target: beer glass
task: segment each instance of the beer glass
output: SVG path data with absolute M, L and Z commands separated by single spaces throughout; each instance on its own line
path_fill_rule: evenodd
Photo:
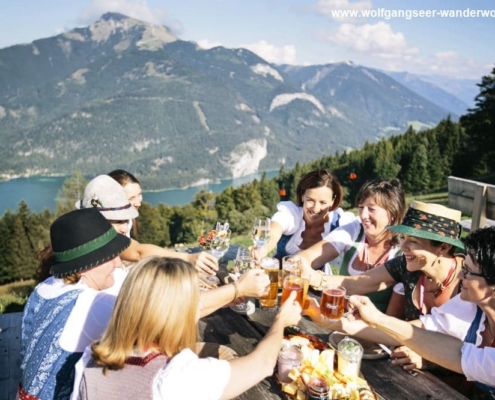
M 278 281 L 279 263 L 277 259 L 269 257 L 264 257 L 266 258 L 261 259 L 260 264 L 261 267 L 270 278 L 270 287 L 268 292 L 266 295 L 259 298 L 260 306 L 265 309 L 276 309 L 277 305 L 278 289 Z
M 345 311 L 346 295 L 346 289 L 341 286 L 330 286 L 323 290 L 320 305 L 320 311 L 323 316 L 324 317 L 329 320 L 337 320 L 341 319 L 344 315 Z

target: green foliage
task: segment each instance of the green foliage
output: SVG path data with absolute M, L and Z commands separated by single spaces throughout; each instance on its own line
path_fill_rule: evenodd
M 70 177 L 65 180 L 58 194 L 57 199 L 57 215 L 61 215 L 73 210 L 77 201 L 82 200 L 83 196 L 84 190 L 88 182 L 87 180 L 83 175 L 81 171 L 75 171 Z

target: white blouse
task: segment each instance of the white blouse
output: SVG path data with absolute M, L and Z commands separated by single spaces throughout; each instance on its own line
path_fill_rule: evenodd
M 432 308 L 431 314 L 419 317 L 427 331 L 428 330 L 444 333 L 462 340 L 464 340 L 471 325 L 476 315 L 476 304 L 462 300 L 459 294 L 441 306 Z M 476 334 L 476 344 L 465 343 L 462 348 L 461 365 L 464 374 L 468 380 L 481 382 L 491 386 L 494 386 L 495 366 L 495 348 L 490 347 L 480 348 L 482 340 L 482 333 L 485 328 L 486 313 L 482 313 L 480 324 Z
M 288 254 L 296 254 L 301 251 L 300 246 L 303 240 L 302 235 L 306 228 L 306 224 L 303 215 L 303 208 L 290 201 L 283 201 L 278 203 L 276 212 L 271 219 L 272 222 L 276 222 L 282 227 L 284 235 L 292 235 L 286 246 L 286 250 Z M 355 220 L 356 218 L 354 214 L 350 212 L 345 212 L 340 208 L 328 213 L 328 221 L 324 225 L 324 229 L 322 233 L 322 239 L 330 233 L 331 224 L 335 214 L 339 214 L 339 226 L 345 225 Z M 339 260 L 332 261 L 332 265 L 340 265 Z

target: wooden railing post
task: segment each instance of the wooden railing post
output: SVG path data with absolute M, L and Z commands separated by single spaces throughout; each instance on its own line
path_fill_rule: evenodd
M 475 188 L 474 195 L 473 205 L 472 224 L 471 230 L 473 231 L 487 225 L 486 218 L 486 209 L 487 199 L 486 197 L 487 185 L 477 184 Z

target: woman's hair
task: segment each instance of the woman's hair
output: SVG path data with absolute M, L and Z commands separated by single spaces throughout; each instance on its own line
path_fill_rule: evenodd
M 317 169 L 305 174 L 300 180 L 296 189 L 297 201 L 299 206 L 303 206 L 303 196 L 306 190 L 323 187 L 327 187 L 333 191 L 333 203 L 329 210 L 332 211 L 336 209 L 341 205 L 343 197 L 343 191 L 339 180 L 331 172 L 326 169 Z
M 447 243 L 430 239 L 429 241 L 432 246 L 437 248 L 443 245 L 447 244 Z M 456 252 L 456 247 L 451 245 L 451 246 L 446 256 L 453 257 Z
M 55 261 L 52 247 L 50 243 L 41 250 L 36 253 L 36 258 L 41 261 L 36 270 L 36 279 L 38 283 L 42 282 L 51 276 L 50 271 L 51 266 L 53 265 Z M 65 284 L 74 284 L 80 281 L 80 273 L 75 273 L 65 276 L 62 278 Z
M 116 169 L 107 174 L 109 176 L 119 183 L 123 187 L 129 184 L 134 183 L 140 185 L 139 181 L 134 175 L 127 171 L 120 169 Z M 138 222 L 136 218 L 134 218 L 132 228 L 133 233 L 133 237 L 137 239 L 139 238 L 139 229 Z
M 123 369 L 126 358 L 130 357 L 134 349 L 141 353 L 151 350 L 161 353 L 171 358 L 187 347 L 193 350 L 198 336 L 197 325 L 199 305 L 198 274 L 191 264 L 180 259 L 155 257 L 142 260 L 133 267 L 125 281 L 116 302 L 109 324 L 100 341 L 92 345 L 93 357 L 97 365 L 112 369 Z
M 132 174 L 131 173 L 121 169 L 116 169 L 107 174 L 118 182 L 123 187 L 130 183 L 135 183 L 140 184 L 140 183 L 136 177 Z
M 486 227 L 474 231 L 468 235 L 464 241 L 467 254 L 479 267 L 487 283 L 491 285 L 495 283 L 495 227 Z
M 392 179 L 390 180 L 377 180 L 369 181 L 360 188 L 355 200 L 355 206 L 358 207 L 365 202 L 366 199 L 373 198 L 379 206 L 386 209 L 391 219 L 391 225 L 397 225 L 401 223 L 405 215 L 406 207 L 404 191 L 401 182 L 397 179 Z M 389 230 L 391 237 L 390 241 L 392 245 L 398 244 L 398 234 Z

